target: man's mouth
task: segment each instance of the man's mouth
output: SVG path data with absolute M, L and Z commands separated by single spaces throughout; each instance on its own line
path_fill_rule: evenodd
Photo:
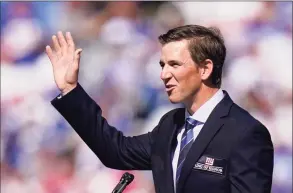
M 167 85 L 165 86 L 166 88 L 166 92 L 168 92 L 172 91 L 175 87 L 175 85 Z

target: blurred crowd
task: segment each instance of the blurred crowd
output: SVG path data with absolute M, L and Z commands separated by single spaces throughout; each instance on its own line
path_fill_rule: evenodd
M 292 191 L 292 2 L 140 2 L 1 2 L 1 193 L 94 193 L 111 192 L 124 172 L 106 168 L 85 144 L 57 111 L 51 106 L 50 101 L 59 94 L 54 82 L 51 65 L 44 51 L 46 45 L 51 45 L 51 36 L 60 31 L 71 32 L 78 48 L 83 48 L 79 76 L 79 82 L 88 93 L 102 108 L 104 117 L 126 135 L 138 135 L 152 130 L 162 115 L 168 111 L 179 106 L 170 103 L 164 90 L 164 86 L 160 78 L 160 68 L 159 63 L 160 47 L 156 37 L 171 28 L 185 24 L 195 24 L 218 27 L 223 33 L 228 51 L 223 73 L 223 89 L 227 90 L 233 100 L 252 114 L 266 125 L 271 134 L 275 149 L 275 161 L 272 193 L 288 193 Z M 151 171 L 129 171 L 135 175 L 134 182 L 124 191 L 130 193 L 154 193 Z

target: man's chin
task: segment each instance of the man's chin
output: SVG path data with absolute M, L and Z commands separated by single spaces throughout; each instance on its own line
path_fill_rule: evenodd
M 172 104 L 176 104 L 181 102 L 182 101 L 178 98 L 175 97 L 171 95 L 169 96 L 169 100 Z

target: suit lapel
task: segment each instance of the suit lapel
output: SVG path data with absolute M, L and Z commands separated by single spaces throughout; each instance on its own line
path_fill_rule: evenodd
M 173 153 L 174 149 L 175 151 L 175 146 L 177 142 L 177 131 L 182 127 L 183 127 L 185 119 L 185 109 L 183 108 L 178 111 L 178 112 L 174 114 L 173 122 L 169 122 L 170 125 L 166 127 L 168 128 L 172 128 L 171 136 L 170 134 L 168 137 L 168 144 L 167 151 L 161 150 L 164 151 L 165 156 L 164 156 L 166 159 L 164 163 L 166 163 L 166 169 L 167 169 L 165 172 L 164 171 L 167 184 L 163 186 L 165 186 L 165 192 L 172 193 L 174 193 L 173 171 L 172 165 Z
M 216 106 L 207 120 L 199 134 L 193 144 L 187 156 L 182 168 L 176 193 L 180 193 L 181 192 L 185 182 L 195 163 L 199 158 L 209 143 L 224 124 L 224 120 L 223 117 L 227 115 L 229 111 L 231 106 L 233 103 L 228 94 L 224 91 L 225 95 L 224 99 Z

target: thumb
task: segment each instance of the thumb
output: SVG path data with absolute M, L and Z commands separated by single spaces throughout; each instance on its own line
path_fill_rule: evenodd
M 77 49 L 74 54 L 74 68 L 77 69 L 79 68 L 79 66 L 81 55 L 82 49 Z

